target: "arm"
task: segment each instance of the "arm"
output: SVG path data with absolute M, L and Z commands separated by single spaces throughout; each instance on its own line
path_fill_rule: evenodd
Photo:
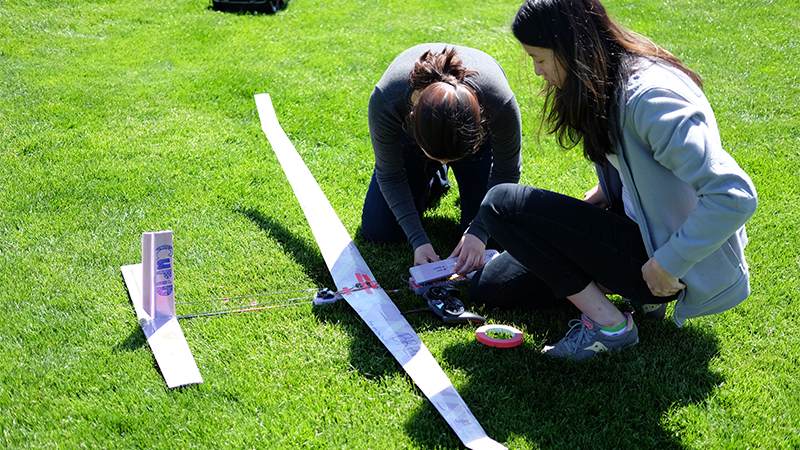
M 521 175 L 521 115 L 516 99 L 512 95 L 497 111 L 493 111 L 488 124 L 489 136 L 493 151 L 493 164 L 487 188 L 504 183 L 518 183 Z
M 405 173 L 400 140 L 402 125 L 404 119 L 403 112 L 393 107 L 395 102 L 386 97 L 379 85 L 374 90 L 370 98 L 368 112 L 370 134 L 375 158 L 375 166 L 376 178 L 386 201 L 412 245 L 414 249 L 430 242 L 423 228 L 417 212 Z
M 512 96 L 498 111 L 494 111 L 489 125 L 489 129 L 492 148 L 492 166 L 487 189 L 502 183 L 519 183 L 521 167 L 521 118 L 516 99 Z M 485 252 L 489 234 L 478 215 L 472 222 L 449 257 L 459 256 L 455 266 L 456 273 L 464 275 L 480 268 L 483 264 Z

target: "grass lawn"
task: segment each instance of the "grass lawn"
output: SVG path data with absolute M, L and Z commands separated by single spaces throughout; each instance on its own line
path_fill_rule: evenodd
M 395 55 L 413 44 L 438 41 L 481 48 L 501 61 L 524 114 L 523 182 L 580 197 L 594 182 L 594 170 L 576 151 L 564 152 L 547 135 L 538 140 L 539 84 L 508 28 L 521 0 L 292 1 L 277 15 L 239 15 L 212 11 L 208 0 L 153 1 L 0 0 L 0 427 L 0 444 L 8 448 L 238 448 L 461 449 L 457 437 L 358 316 L 343 302 L 327 307 L 303 306 L 181 321 L 205 383 L 168 390 L 134 314 L 119 267 L 140 261 L 142 231 L 174 230 L 177 302 L 333 286 L 304 217 L 259 125 L 253 94 L 269 93 L 281 122 L 384 288 L 402 287 L 413 259 L 410 245 L 372 246 L 359 239 L 361 207 L 373 166 L 366 111 L 369 93 Z M 623 23 L 672 51 L 703 76 L 727 149 L 756 182 L 760 208 L 748 224 L 752 296 L 732 311 L 692 320 L 680 330 L 669 321 L 640 324 L 640 345 L 575 364 L 542 357 L 541 347 L 560 338 L 577 314 L 571 307 L 535 313 L 474 310 L 492 322 L 513 325 L 526 333 L 523 345 L 512 349 L 487 348 L 476 341 L 472 326 L 446 327 L 429 314 L 408 317 L 489 435 L 512 449 L 601 448 L 686 449 L 800 448 L 800 76 L 800 7 L 796 2 L 608 0 L 608 10 Z M 458 240 L 456 189 L 424 218 L 438 252 L 447 254 Z M 422 307 L 422 300 L 409 291 L 390 295 L 401 310 Z

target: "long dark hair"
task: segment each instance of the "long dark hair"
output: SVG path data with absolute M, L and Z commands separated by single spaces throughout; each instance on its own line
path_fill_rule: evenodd
M 609 17 L 603 5 L 597 0 L 527 0 L 520 8 L 512 24 L 512 30 L 516 38 L 525 45 L 550 49 L 567 72 L 563 85 L 559 88 L 552 86 L 544 88 L 545 105 L 543 110 L 542 125 L 547 121 L 562 147 L 571 149 L 583 140 L 585 158 L 605 166 L 607 154 L 614 153 L 616 135 L 612 126 L 612 109 L 618 101 L 615 95 L 630 73 L 636 56 L 660 60 L 682 71 L 702 88 L 701 77 L 687 67 L 677 58 L 645 37 L 623 27 Z
M 411 128 L 416 141 L 427 154 L 438 160 L 455 161 L 475 152 L 480 146 L 484 137 L 481 108 L 475 92 L 465 82 L 466 77 L 478 72 L 464 68 L 455 48 L 445 49 L 440 53 L 426 52 L 419 58 L 409 76 L 409 83 L 412 89 L 422 91 L 409 116 Z

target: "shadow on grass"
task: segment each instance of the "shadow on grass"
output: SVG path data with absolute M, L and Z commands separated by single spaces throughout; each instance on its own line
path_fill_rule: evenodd
M 119 351 L 133 351 L 138 349 L 147 345 L 147 340 L 143 331 L 137 322 L 135 327 L 132 327 L 128 336 L 121 342 L 116 345 L 113 350 L 116 352 Z
M 556 361 L 540 354 L 542 343 L 555 341 L 566 332 L 568 320 L 578 315 L 569 305 L 551 310 L 535 312 L 477 312 L 501 323 L 524 324 L 528 335 L 523 345 L 512 349 L 489 348 L 472 340 L 437 351 L 439 364 L 466 374 L 466 378 L 451 380 L 489 436 L 514 448 L 636 448 L 681 449 L 685 447 L 664 425 L 664 417 L 675 408 L 704 401 L 722 381 L 721 376 L 709 369 L 709 363 L 718 354 L 718 341 L 710 332 L 690 326 L 678 330 L 671 322 L 639 323 L 641 342 L 635 347 L 619 352 L 611 352 L 583 362 Z M 319 321 L 337 324 L 351 336 L 350 363 L 362 377 L 373 379 L 402 375 L 403 370 L 370 329 L 344 301 L 332 306 L 312 308 Z M 315 284 L 332 286 L 325 264 L 317 248 L 298 238 L 280 223 L 256 210 L 243 209 L 238 211 L 279 242 L 287 254 L 295 258 Z M 412 263 L 412 253 L 409 244 L 374 244 L 364 242 L 358 231 L 355 242 L 378 282 L 388 289 L 402 287 Z M 462 448 L 462 444 L 430 402 L 425 401 L 418 410 L 409 413 L 405 432 L 423 448 Z M 438 252 L 449 252 L 460 235 L 457 223 L 451 220 L 434 218 L 425 221 Z M 401 311 L 422 307 L 425 301 L 409 290 L 390 295 Z M 424 313 L 407 317 L 414 330 L 447 327 Z M 147 342 L 141 329 L 136 326 L 118 348 L 129 351 L 142 347 Z
M 545 342 L 554 342 L 566 333 L 569 320 L 579 316 L 578 310 L 566 302 L 561 306 L 546 311 L 506 312 L 475 310 L 480 314 L 495 320 L 525 324 L 532 333 L 522 346 L 512 349 L 495 349 L 473 341 L 446 348 L 438 362 L 470 374 L 467 384 L 454 380 L 460 393 L 491 438 L 528 447 L 552 449 L 598 448 L 679 449 L 686 448 L 662 423 L 671 409 L 704 401 L 722 381 L 722 376 L 711 370 L 708 364 L 719 352 L 718 339 L 710 332 L 689 326 L 679 329 L 670 321 L 638 321 L 641 342 L 637 346 L 618 352 L 611 352 L 583 362 L 555 360 L 540 353 Z M 362 322 L 342 322 L 355 337 L 351 350 L 351 363 L 363 376 L 378 377 L 402 372 L 401 368 Z M 430 402 L 424 402 L 422 408 L 407 422 L 407 431 L 422 447 L 462 448 L 462 444 Z M 444 259 L 460 237 L 458 222 L 444 218 L 426 218 L 423 222 L 435 248 Z M 413 263 L 409 247 L 371 244 L 356 240 L 367 263 L 390 261 L 389 266 L 397 266 L 399 260 Z M 421 298 L 409 292 L 403 296 L 391 295 L 401 310 L 424 306 Z M 431 327 L 431 318 L 417 315 L 407 317 L 413 328 Z M 467 301 L 465 286 L 461 286 L 463 297 Z M 381 267 L 387 277 L 392 270 Z M 433 327 L 448 327 L 441 323 Z
M 404 373 L 402 368 L 380 340 L 350 307 L 344 302 L 340 302 L 332 308 L 313 308 L 314 313 L 320 321 L 341 325 L 353 339 L 350 349 L 350 362 L 360 375 L 370 379 L 379 379 L 383 377 Z M 354 242 L 378 283 L 386 290 L 390 290 L 408 287 L 409 270 L 413 263 L 413 250 L 407 242 L 388 244 L 381 244 L 366 242 L 361 235 L 360 226 L 355 233 Z M 442 258 L 447 257 L 457 243 L 460 235 L 457 222 L 444 218 L 424 218 L 423 223 L 435 248 Z M 389 295 L 400 311 L 404 311 L 426 307 L 426 302 L 412 291 L 405 289 Z M 415 330 L 422 326 L 428 326 L 432 314 L 420 313 L 406 317 Z
M 140 348 L 147 346 L 148 342 L 144 332 L 140 326 L 137 318 L 134 326 L 131 327 L 130 332 L 126 338 L 113 347 L 113 352 L 127 352 L 134 351 Z M 133 301 L 130 295 L 130 291 L 126 288 L 129 305 L 133 311 Z M 121 271 L 118 274 L 125 284 L 124 277 Z
M 296 260 L 313 283 L 319 286 L 333 286 L 332 279 L 327 270 L 326 265 L 317 246 L 309 246 L 305 241 L 295 236 L 283 225 L 255 209 L 249 208 L 240 208 L 233 211 L 242 215 L 254 223 L 266 234 L 275 239 L 283 248 L 286 253 Z M 138 323 L 130 329 L 128 336 L 114 347 L 114 352 L 129 352 L 147 346 L 148 342 L 144 332 Z M 161 373 L 156 361 L 154 359 L 153 366 Z M 128 302 L 132 302 L 128 291 Z M 124 279 L 120 271 L 119 276 Z
M 244 216 L 255 224 L 268 235 L 279 243 L 287 254 L 293 258 L 315 284 L 319 286 L 333 286 L 332 278 L 327 270 L 325 262 L 317 246 L 311 246 L 305 241 L 296 237 L 282 224 L 258 210 L 250 208 L 241 208 L 234 211 Z
M 521 346 L 511 349 L 495 349 L 473 341 L 445 349 L 442 358 L 447 364 L 469 373 L 469 381 L 457 389 L 489 436 L 498 441 L 509 441 L 510 447 L 553 449 L 599 448 L 686 449 L 673 432 L 664 428 L 664 417 L 672 410 L 689 404 L 702 403 L 722 381 L 723 377 L 709 368 L 709 363 L 718 353 L 718 340 L 711 332 L 691 327 L 679 329 L 669 321 L 641 324 L 639 345 L 617 352 L 610 352 L 580 363 L 541 356 L 541 342 L 531 343 L 529 338 Z M 431 404 L 426 403 L 407 425 L 408 433 L 425 446 L 446 424 Z M 534 322 L 563 313 L 540 312 Z M 459 444 L 454 436 L 452 444 L 436 443 L 458 449 Z
M 344 328 L 352 338 L 353 345 L 350 350 L 350 357 L 353 365 L 364 376 L 368 378 L 380 377 L 403 370 L 368 327 L 346 302 L 341 302 L 331 305 L 313 307 L 312 312 L 321 322 L 334 323 Z M 318 247 L 309 245 L 306 241 L 298 238 L 279 222 L 255 209 L 241 209 L 236 211 L 245 216 L 281 245 L 285 252 L 293 258 L 303 269 L 308 277 L 318 286 L 336 287 Z M 370 264 L 371 261 L 399 261 L 407 254 L 409 262 L 413 260 L 408 244 L 393 244 L 389 245 L 367 244 L 361 237 L 360 228 L 355 243 L 373 272 L 376 280 L 388 289 L 402 286 L 400 277 L 396 272 L 392 274 L 392 268 L 397 264 Z
M 565 448 L 629 448 L 680 449 L 685 447 L 663 424 L 665 415 L 674 408 L 704 401 L 722 380 L 720 375 L 709 370 L 709 362 L 718 354 L 718 342 L 712 334 L 690 326 L 680 330 L 670 322 L 640 323 L 641 344 L 620 352 L 611 352 L 583 362 L 555 360 L 540 354 L 544 341 L 554 341 L 566 332 L 568 320 L 577 316 L 575 309 L 568 305 L 547 311 L 517 312 L 475 311 L 496 321 L 525 324 L 530 334 L 522 346 L 511 349 L 495 349 L 471 340 L 442 350 L 439 363 L 468 374 L 467 381 L 453 380 L 462 396 L 489 436 L 510 446 L 552 449 Z M 375 379 L 402 374 L 403 370 L 381 342 L 344 301 L 331 306 L 314 308 L 313 312 L 319 321 L 338 324 L 351 336 L 350 363 L 364 378 Z M 377 281 L 386 289 L 402 287 L 414 256 L 408 244 L 374 244 L 363 241 L 359 229 L 354 240 Z M 309 277 L 320 285 L 333 285 L 319 251 L 293 235 L 281 224 L 257 211 L 248 209 L 239 211 L 275 239 L 304 267 Z M 419 410 L 410 414 L 406 427 L 407 433 L 424 448 L 462 448 L 462 444 L 430 402 L 424 402 Z M 457 222 L 442 218 L 426 218 L 425 225 L 438 252 L 449 252 L 460 236 Z M 411 291 L 401 291 L 390 296 L 401 311 L 425 306 L 423 300 Z M 446 326 L 423 314 L 408 316 L 409 323 L 416 329 Z M 130 336 L 131 346 L 144 342 Z

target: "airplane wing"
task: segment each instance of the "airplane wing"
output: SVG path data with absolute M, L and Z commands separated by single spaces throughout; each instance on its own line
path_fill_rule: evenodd
M 452 428 L 464 445 L 473 450 L 494 449 L 505 449 L 505 447 L 488 437 L 485 432 L 430 352 L 385 292 L 373 282 L 374 277 L 337 215 L 300 156 L 280 126 L 268 94 L 256 94 L 255 99 L 263 129 L 291 185 L 307 219 L 326 263 L 338 288 L 349 287 L 359 283 L 367 288 L 353 291 L 344 298 L 378 337 Z

